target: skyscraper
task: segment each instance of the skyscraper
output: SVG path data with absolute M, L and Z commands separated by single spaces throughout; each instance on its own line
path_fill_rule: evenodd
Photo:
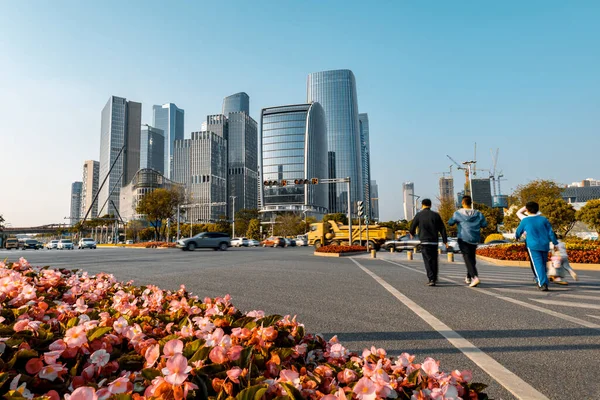
M 236 212 L 242 209 L 256 209 L 258 202 L 257 182 L 258 178 L 258 161 L 257 122 L 253 119 L 245 112 L 230 112 L 228 115 L 228 133 L 227 137 L 228 155 L 228 189 L 227 193 L 228 199 L 232 204 L 228 206 L 228 216 L 231 220 Z M 231 202 L 231 196 L 235 196 L 235 202 Z M 235 203 L 235 211 L 233 208 L 233 203 Z
M 71 192 L 70 215 L 70 221 L 71 225 L 75 225 L 79 221 L 81 217 L 81 202 L 82 186 L 82 182 L 73 182 L 71 186 Z
M 152 126 L 159 129 L 163 130 L 164 142 L 164 161 L 163 174 L 168 178 L 172 179 L 173 146 L 175 140 L 182 140 L 184 137 L 184 110 L 179 108 L 174 103 L 169 103 L 162 105 L 153 105 L 153 121 Z
M 378 186 L 375 180 L 370 181 L 371 204 L 372 205 L 371 210 L 371 220 L 374 221 L 379 221 L 379 203 L 378 190 Z
M 327 126 L 329 174 L 331 178 L 340 178 L 351 177 L 351 195 L 352 209 L 356 210 L 356 200 L 363 200 L 364 196 L 361 169 L 361 159 L 360 134 L 356 86 L 354 74 L 349 70 L 335 70 L 312 73 L 308 75 L 307 84 L 307 103 L 319 102 L 325 111 Z M 329 212 L 334 213 L 347 211 L 347 202 L 346 183 L 330 185 Z
M 452 176 L 442 176 L 439 180 L 440 200 L 447 200 L 454 201 L 454 182 Z
M 213 115 L 208 115 L 206 122 L 206 132 L 213 132 L 224 139 L 228 141 L 228 120 L 226 116 L 221 114 L 217 114 Z
M 359 116 L 360 143 L 361 147 L 361 167 L 363 190 L 363 194 L 365 209 L 365 216 L 371 216 L 371 190 L 370 185 L 371 181 L 370 166 L 370 154 L 369 131 L 369 121 L 367 113 L 361 113 Z
M 411 221 L 414 217 L 416 212 L 415 200 L 414 191 L 414 182 L 404 182 L 403 185 L 403 197 L 404 213 L 404 217 L 407 221 Z
M 83 170 L 81 204 L 80 216 L 83 218 L 92 205 L 92 202 L 98 190 L 99 184 L 99 168 L 100 166 L 98 161 L 88 160 L 84 162 Z M 96 201 L 90 211 L 88 218 L 96 218 L 98 215 L 98 201 Z
M 227 116 L 231 113 L 236 112 L 244 112 L 249 115 L 249 96 L 244 92 L 241 92 L 225 97 L 223 101 L 222 112 L 223 115 Z
M 164 174 L 165 162 L 165 141 L 164 132 L 160 129 L 144 124 L 141 129 L 141 141 L 140 164 L 140 169 L 152 169 L 161 173 L 159 174 Z
M 116 215 L 115 210 L 119 210 L 120 188 L 126 185 L 138 170 L 140 165 L 141 115 L 141 103 L 134 102 L 112 95 L 102 111 L 101 128 L 100 163 L 100 181 L 104 180 L 123 147 L 123 152 L 117 161 L 99 195 L 99 215 L 110 214 Z
M 328 191 L 326 185 L 294 185 L 294 179 L 327 178 L 327 129 L 324 111 L 320 104 L 315 102 L 311 104 L 303 104 L 266 108 L 261 111 L 261 139 L 262 147 L 261 168 L 263 181 L 273 180 L 277 181 L 286 180 L 291 184 L 284 186 L 263 186 L 262 197 L 262 212 L 310 212 L 320 217 L 328 211 Z
M 489 178 L 471 178 L 471 186 L 472 188 L 471 195 L 474 203 L 483 204 L 489 207 L 493 207 L 493 201 L 491 191 L 491 184 Z

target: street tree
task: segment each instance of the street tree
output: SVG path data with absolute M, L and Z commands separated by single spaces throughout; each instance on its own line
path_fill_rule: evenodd
M 295 236 L 303 232 L 300 231 L 304 228 L 302 217 L 296 214 L 292 213 L 283 213 L 276 218 L 275 231 L 275 236 Z
M 456 206 L 453 199 L 450 197 L 446 197 L 442 198 L 438 198 L 439 204 L 438 212 L 444 223 L 446 227 L 447 234 L 450 236 L 457 236 L 457 225 L 449 226 L 448 222 L 456 210 Z
M 165 236 L 166 228 L 166 222 L 174 216 L 176 212 L 177 205 L 183 201 L 183 195 L 182 191 L 175 189 L 165 189 L 159 188 L 145 195 L 139 202 L 136 208 L 136 212 L 143 215 L 152 227 L 154 229 L 157 240 Z
M 137 241 L 139 240 L 139 236 L 138 236 L 141 230 L 144 229 L 144 224 L 139 220 L 133 220 L 127 223 L 127 239 L 131 239 L 132 240 Z
M 481 229 L 481 238 L 484 239 L 489 235 L 498 232 L 498 225 L 503 223 L 503 214 L 502 209 L 498 208 L 492 208 L 484 204 L 474 203 L 474 208 L 480 211 L 484 216 L 487 222 L 487 227 Z
M 552 180 L 535 180 L 523 185 L 519 185 L 509 198 L 509 211 L 505 216 L 503 222 L 505 231 L 514 231 L 520 223 L 520 221 L 515 212 L 527 204 L 525 203 L 532 201 L 537 202 L 540 206 L 540 210 L 544 215 L 549 211 L 543 204 L 551 205 L 552 200 L 561 200 L 561 194 L 563 190 L 559 184 Z
M 346 226 L 348 223 L 347 215 L 343 213 L 334 213 L 332 214 L 328 214 L 324 215 L 323 220 L 323 222 L 327 222 L 331 220 L 341 223 Z
M 557 199 L 551 199 L 547 198 L 540 201 L 540 209 L 543 215 L 548 219 L 558 237 L 566 237 L 573 227 L 576 221 L 576 211 L 571 204 L 568 203 L 561 198 Z
M 248 225 L 248 227 L 246 233 L 246 237 L 252 239 L 259 240 L 261 239 L 260 230 L 260 220 L 258 219 L 251 219 Z
M 590 200 L 577 212 L 576 216 L 578 220 L 588 225 L 592 229 L 600 233 L 600 200 Z
M 248 231 L 250 221 L 254 219 L 260 219 L 260 217 L 258 209 L 242 209 L 235 213 L 235 224 L 236 232 L 243 234 Z

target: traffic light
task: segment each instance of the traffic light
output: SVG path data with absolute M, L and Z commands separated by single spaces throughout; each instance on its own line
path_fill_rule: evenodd
M 358 216 L 361 217 L 364 215 L 364 202 L 362 201 L 357 201 L 358 211 Z
M 281 185 L 282 187 L 287 186 L 287 180 L 281 180 Z
M 318 178 L 312 178 L 311 181 L 312 184 L 318 184 L 319 182 Z
M 307 179 L 295 179 L 294 182 L 296 185 L 302 185 L 309 184 L 309 180 Z

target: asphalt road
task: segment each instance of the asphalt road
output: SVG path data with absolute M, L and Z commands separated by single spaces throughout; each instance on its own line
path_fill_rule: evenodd
M 481 287 L 476 289 L 466 288 L 463 282 L 465 270 L 460 255 L 453 264 L 440 263 L 440 285 L 428 288 L 421 260 L 407 261 L 405 255 L 379 252 L 376 260 L 364 256 L 348 258 L 313 257 L 311 248 L 245 248 L 219 252 L 209 250 L 186 252 L 174 249 L 137 249 L 107 248 L 95 250 L 58 251 L 54 250 L 0 251 L 0 259 L 24 256 L 33 264 L 83 269 L 91 273 L 104 272 L 111 273 L 121 280 L 133 280 L 138 284 L 154 284 L 166 289 L 177 289 L 182 283 L 196 295 L 213 297 L 230 293 L 237 307 L 245 311 L 261 309 L 268 313 L 296 314 L 309 332 L 322 333 L 327 339 L 336 334 L 350 350 L 359 351 L 372 345 L 384 348 L 393 356 L 407 351 L 421 359 L 429 355 L 440 360 L 443 370 L 468 369 L 473 370 L 474 380 L 488 384 L 487 392 L 493 399 L 600 399 L 600 272 L 581 271 L 580 280 L 565 287 L 551 286 L 551 291 L 543 294 L 534 287 L 532 275 L 528 269 L 479 264 Z

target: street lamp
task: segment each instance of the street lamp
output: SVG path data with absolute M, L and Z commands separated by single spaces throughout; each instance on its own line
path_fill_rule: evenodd
M 235 199 L 238 197 L 236 196 L 228 196 L 233 199 L 232 210 L 232 237 L 236 238 L 235 233 Z

